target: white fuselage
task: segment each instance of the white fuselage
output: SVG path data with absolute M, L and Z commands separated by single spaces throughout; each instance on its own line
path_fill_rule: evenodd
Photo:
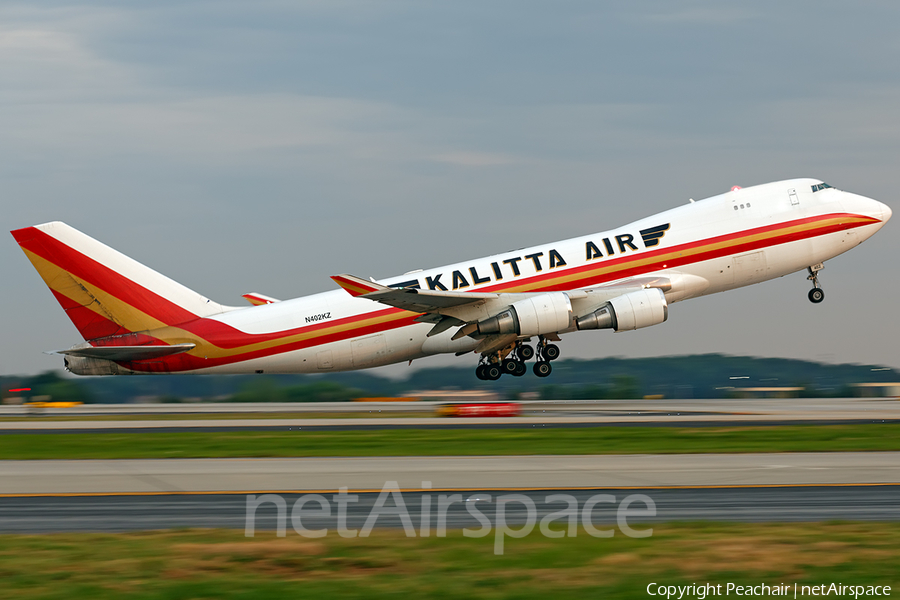
M 529 292 L 547 290 L 590 289 L 635 277 L 660 276 L 670 279 L 672 286 L 664 294 L 669 303 L 741 287 L 800 271 L 848 251 L 878 231 L 890 216 L 890 209 L 875 200 L 830 188 L 813 191 L 819 180 L 797 179 L 741 189 L 689 204 L 604 232 L 404 275 L 379 282 L 384 285 L 416 286 L 424 290 Z M 251 372 L 310 373 L 357 369 L 400 362 L 442 353 L 472 351 L 479 342 L 467 336 L 451 341 L 452 330 L 426 338 L 433 325 L 406 321 L 399 325 L 362 327 L 357 336 L 281 353 L 208 368 L 202 372 Z M 250 335 L 270 334 L 359 317 L 360 322 L 386 308 L 367 299 L 351 297 L 342 289 L 291 300 L 234 310 L 210 318 Z M 663 235 L 644 237 L 640 232 L 653 230 L 668 223 Z

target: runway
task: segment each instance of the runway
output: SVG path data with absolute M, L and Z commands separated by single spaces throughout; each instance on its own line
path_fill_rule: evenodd
M 26 407 L 0 407 L 0 433 L 47 433 L 58 432 L 81 433 L 160 431 L 198 431 L 215 429 L 224 431 L 313 429 L 342 430 L 401 428 L 507 428 L 619 426 L 734 426 L 800 424 L 900 422 L 900 401 L 891 398 L 793 399 L 640 400 L 530 401 L 521 403 L 522 415 L 517 417 L 450 418 L 433 416 L 440 402 L 322 403 L 156 405 L 86 405 L 70 408 L 48 409 L 40 413 L 41 418 L 30 418 Z
M 593 497 L 596 507 L 588 511 L 595 526 L 619 524 L 617 509 L 634 499 L 643 516 L 628 519 L 633 528 L 677 520 L 779 521 L 858 520 L 900 520 L 900 452 L 805 453 L 432 457 L 220 459 L 64 460 L 0 461 L 0 532 L 37 533 L 64 531 L 131 531 L 177 527 L 225 527 L 243 529 L 247 522 L 247 498 L 264 496 L 282 503 L 289 532 L 296 500 L 306 494 L 319 494 L 335 511 L 299 513 L 308 529 L 336 528 L 336 494 L 343 487 L 353 500 L 347 506 L 347 528 L 362 528 L 385 487 L 398 490 L 385 505 L 393 507 L 398 495 L 414 523 L 435 527 L 440 497 L 454 502 L 443 506 L 447 529 L 479 528 L 479 519 L 469 510 L 472 501 L 492 524 L 502 497 L 518 497 L 505 508 L 505 523 L 524 524 L 529 517 L 522 496 L 533 502 L 538 519 L 572 505 L 560 504 L 560 494 L 573 497 L 582 520 L 586 504 Z M 278 504 L 269 501 L 251 511 L 256 530 L 274 529 L 278 524 Z M 381 515 L 375 527 L 402 527 L 400 517 Z
M 237 492 L 275 491 L 279 492 L 332 491 L 342 487 L 357 491 L 378 491 L 389 481 L 396 481 L 402 489 L 419 490 L 426 481 L 435 489 L 507 489 L 708 486 L 862 484 L 900 484 L 900 452 L 822 452 L 808 453 L 684 454 L 644 455 L 449 456 L 441 457 L 337 457 L 315 458 L 56 460 L 0 461 L 0 494 L 81 494 Z
M 348 509 L 348 527 L 361 528 L 385 484 L 395 481 L 414 519 L 421 519 L 425 496 L 434 512 L 440 495 L 480 498 L 481 512 L 493 522 L 497 495 L 524 494 L 535 503 L 539 519 L 561 507 L 546 500 L 549 495 L 568 494 L 577 499 L 580 512 L 588 498 L 607 493 L 620 502 L 632 494 L 644 494 L 655 504 L 656 515 L 636 518 L 634 524 L 684 520 L 784 521 L 843 519 L 900 520 L 900 452 L 805 453 L 427 457 L 344 457 L 263 459 L 189 459 L 0 461 L 0 532 L 125 531 L 177 527 L 245 527 L 247 495 L 278 494 L 289 508 L 304 493 L 318 493 L 331 500 L 340 487 L 359 497 Z M 900 402 L 889 399 L 792 399 L 774 400 L 589 401 L 523 404 L 523 416 L 511 418 L 441 418 L 429 416 L 437 403 L 387 403 L 384 408 L 359 404 L 266 406 L 159 405 L 108 409 L 108 413 L 88 414 L 73 407 L 32 420 L 0 410 L 0 433 L 114 433 L 258 430 L 334 430 L 412 428 L 495 428 L 667 426 L 731 426 L 863 422 L 900 422 Z M 448 507 L 446 515 L 448 529 L 479 527 L 464 501 Z M 256 511 L 256 527 L 261 530 L 276 527 L 276 509 L 270 504 Z M 303 517 L 308 528 L 335 528 L 334 518 Z M 524 523 L 524 506 L 514 503 L 506 517 L 508 523 Z M 613 509 L 594 511 L 594 523 L 616 523 Z M 377 527 L 400 527 L 397 517 L 379 517 Z M 280 416 L 288 408 L 291 418 L 258 418 L 260 412 Z M 419 411 L 409 417 L 411 404 Z
M 900 485 L 855 487 L 753 487 L 685 489 L 598 489 L 518 491 L 534 501 L 538 523 L 547 515 L 567 507 L 566 503 L 547 501 L 550 495 L 569 495 L 577 501 L 579 522 L 583 519 L 585 502 L 598 494 L 609 495 L 590 512 L 592 523 L 599 529 L 613 530 L 617 523 L 617 510 L 630 496 L 639 514 L 628 516 L 628 525 L 641 532 L 658 523 L 677 521 L 719 521 L 774 522 L 841 520 L 864 520 L 895 521 L 900 519 Z M 248 519 L 248 497 L 244 494 L 197 495 L 37 497 L 0 498 L 0 533 L 101 532 L 119 532 L 174 528 L 232 528 L 246 531 Z M 510 492 L 486 489 L 463 491 L 457 501 L 444 508 L 447 529 L 477 529 L 482 525 L 468 509 L 472 500 L 477 500 L 478 511 L 495 526 L 499 496 Z M 419 536 L 422 532 L 422 523 L 428 523 L 429 535 L 436 535 L 440 492 L 402 492 L 402 503 Z M 298 521 L 307 529 L 328 529 L 328 535 L 336 535 L 337 515 L 317 516 L 316 512 L 298 513 L 302 521 L 294 518 L 293 508 L 300 494 L 283 494 L 287 535 L 298 535 L 291 529 Z M 346 527 L 355 531 L 363 527 L 378 498 L 377 493 L 363 493 L 347 506 Z M 251 511 L 255 534 L 272 536 L 278 524 L 277 504 L 268 502 Z M 520 502 L 511 502 L 504 509 L 504 522 L 517 526 L 526 522 L 526 506 Z M 377 527 L 403 527 L 399 516 L 382 515 L 373 523 Z M 556 522 L 552 529 L 565 530 L 564 520 Z M 640 495 L 649 498 L 655 513 L 651 517 L 650 506 Z M 429 497 L 427 510 L 422 507 L 425 495 Z M 333 505 L 333 492 L 324 498 Z M 393 498 L 383 506 L 395 506 Z

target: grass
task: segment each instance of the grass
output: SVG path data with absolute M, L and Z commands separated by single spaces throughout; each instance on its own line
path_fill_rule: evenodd
M 867 424 L 863 425 L 824 425 L 672 428 L 668 427 L 617 427 L 530 429 L 467 429 L 463 430 L 415 429 L 341 431 L 289 431 L 89 433 L 9 434 L 0 435 L 0 459 L 63 459 L 253 457 L 498 455 L 558 454 L 707 453 L 862 451 L 900 450 L 900 424 Z
M 250 539 L 232 530 L 191 530 L 113 534 L 0 535 L 0 598 L 214 598 L 235 599 L 273 597 L 296 598 L 494 598 L 647 598 L 646 586 L 652 582 L 669 585 L 710 584 L 787 584 L 814 585 L 835 583 L 891 586 L 894 593 L 900 583 L 900 523 L 853 523 L 749 524 L 692 523 L 655 525 L 652 537 L 632 540 L 619 534 L 607 539 L 591 538 L 582 531 L 574 538 L 549 539 L 534 533 L 523 539 L 508 539 L 504 556 L 494 556 L 492 538 L 471 539 L 453 531 L 447 538 L 408 538 L 394 530 L 375 530 L 370 538 L 343 539 L 332 533 L 315 541 L 292 534 L 279 539 L 271 531 Z

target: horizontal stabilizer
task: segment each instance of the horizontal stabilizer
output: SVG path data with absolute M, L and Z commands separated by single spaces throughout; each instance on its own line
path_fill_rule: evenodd
M 274 303 L 280 302 L 280 300 L 261 294 L 253 292 L 255 293 L 249 293 L 241 295 L 245 299 L 251 304 L 255 306 Z
M 103 359 L 115 361 L 128 361 L 153 359 L 185 352 L 194 348 L 196 344 L 190 343 L 167 345 L 119 346 L 99 346 L 81 345 L 65 350 L 56 351 L 56 353 L 72 356 Z

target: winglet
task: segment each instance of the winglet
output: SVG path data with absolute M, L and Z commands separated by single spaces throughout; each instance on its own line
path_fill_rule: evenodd
M 371 282 L 349 274 L 334 275 L 330 277 L 333 280 L 352 296 L 359 296 L 379 291 L 389 290 L 392 289 L 373 282 Z
M 267 304 L 280 302 L 280 300 L 261 294 L 253 292 L 254 293 L 250 293 L 244 294 L 241 296 L 251 304 L 255 306 Z

